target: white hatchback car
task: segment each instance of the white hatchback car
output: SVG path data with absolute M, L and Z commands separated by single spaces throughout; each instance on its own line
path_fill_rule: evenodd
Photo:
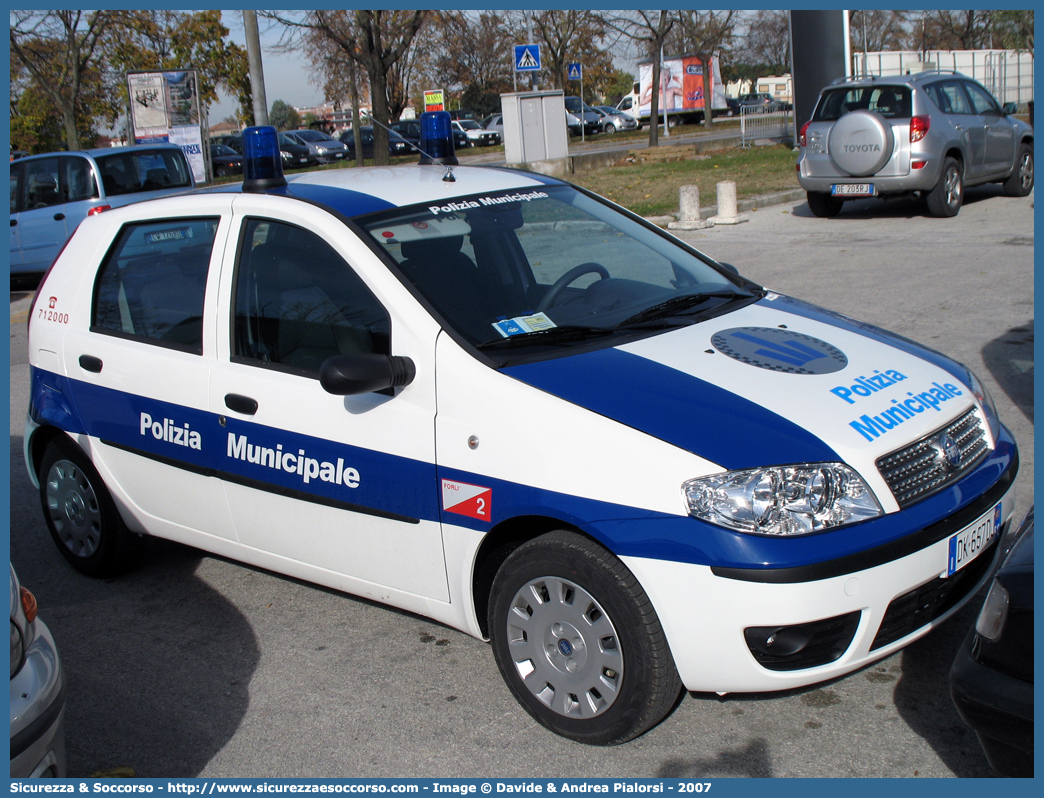
M 24 439 L 26 461 L 57 549 L 81 572 L 107 577 L 131 564 L 142 535 L 156 535 L 415 612 L 490 641 L 507 686 L 531 715 L 554 732 L 585 743 L 616 744 L 642 733 L 670 712 L 681 690 L 759 692 L 800 687 L 849 673 L 904 647 L 963 606 L 985 581 L 1012 513 L 1019 452 L 981 384 L 964 366 L 909 341 L 763 288 L 632 214 L 566 182 L 518 170 L 429 164 L 339 170 L 280 177 L 273 128 L 250 129 L 244 183 L 143 204 L 88 219 L 44 280 L 29 320 L 32 396 Z

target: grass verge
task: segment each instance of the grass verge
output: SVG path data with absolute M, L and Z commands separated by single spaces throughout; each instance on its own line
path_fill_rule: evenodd
M 716 182 L 735 181 L 739 200 L 779 191 L 799 188 L 795 167 L 797 156 L 789 146 L 778 145 L 743 148 L 735 147 L 696 154 L 691 146 L 668 146 L 650 157 L 647 153 L 656 151 L 636 150 L 631 153 L 633 157 L 614 166 L 588 172 L 576 172 L 569 181 L 602 195 L 642 216 L 676 215 L 679 205 L 679 188 L 684 185 L 698 185 L 702 206 L 716 204 Z

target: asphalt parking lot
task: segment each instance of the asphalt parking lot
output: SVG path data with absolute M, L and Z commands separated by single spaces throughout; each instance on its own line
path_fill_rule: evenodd
M 612 749 L 589 748 L 557 737 L 533 724 L 502 683 L 488 645 L 426 619 L 161 541 L 150 541 L 142 567 L 117 580 L 94 581 L 71 570 L 51 543 L 20 455 L 29 382 L 24 339 L 30 294 L 11 292 L 11 557 L 22 581 L 39 599 L 41 616 L 53 630 L 68 674 L 67 739 L 71 777 L 128 768 L 141 777 L 703 777 L 992 777 L 974 734 L 961 721 L 950 701 L 947 678 L 950 663 L 981 601 L 902 652 L 843 679 L 790 693 L 735 696 L 687 695 L 665 722 L 634 742 Z M 1033 198 L 1003 198 L 998 186 L 968 190 L 964 208 L 955 219 L 932 219 L 913 201 L 853 203 L 836 219 L 814 219 L 804 202 L 764 207 L 739 225 L 682 233 L 680 237 L 764 285 L 906 335 L 968 364 L 986 384 L 1021 448 L 1019 519 L 1033 501 Z

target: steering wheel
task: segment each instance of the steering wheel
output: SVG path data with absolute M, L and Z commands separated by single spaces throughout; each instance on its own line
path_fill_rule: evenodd
M 587 262 L 574 267 L 557 279 L 537 305 L 536 311 L 541 312 L 552 307 L 564 289 L 582 275 L 589 273 L 596 273 L 600 275 L 600 279 L 609 279 L 609 274 L 605 267 L 598 263 L 592 262 Z

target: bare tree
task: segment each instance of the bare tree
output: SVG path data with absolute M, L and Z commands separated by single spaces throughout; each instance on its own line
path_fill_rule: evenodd
M 656 88 L 660 83 L 660 61 L 664 44 L 677 19 L 667 10 L 654 11 L 638 10 L 605 16 L 605 21 L 608 28 L 633 41 L 652 62 L 652 85 Z M 654 89 L 651 94 L 649 147 L 658 147 L 658 128 L 656 121 L 659 110 L 659 92 Z
M 285 16 L 275 12 L 264 12 L 265 16 L 285 26 L 284 47 L 300 46 L 298 34 L 323 37 L 364 69 L 369 83 L 372 103 L 371 116 L 378 124 L 374 125 L 374 161 L 378 164 L 390 163 L 386 126 L 390 120 L 389 84 L 394 78 L 396 63 L 406 55 L 416 35 L 431 13 L 423 10 L 319 10 L 306 12 L 297 17 Z
M 986 48 L 992 45 L 991 11 L 981 10 L 936 10 L 926 12 L 922 18 L 923 49 L 977 49 Z
M 702 78 L 704 102 L 704 124 L 711 124 L 713 120 L 712 104 L 713 100 L 712 59 L 733 36 L 737 11 L 706 11 L 684 10 L 679 12 L 678 23 L 675 27 L 670 40 L 672 47 L 679 53 L 696 55 L 704 65 Z
M 748 23 L 746 37 L 746 61 L 763 64 L 775 71 L 789 70 L 790 53 L 789 11 L 759 10 Z
M 853 52 L 871 52 L 902 49 L 909 36 L 909 25 L 906 13 L 901 11 L 875 9 L 849 11 L 850 38 Z
M 85 79 L 92 70 L 99 72 L 97 61 L 100 51 L 100 42 L 109 28 L 120 23 L 127 12 L 105 11 L 56 10 L 52 11 L 11 11 L 10 39 L 11 53 L 60 112 L 67 146 L 71 150 L 81 148 L 77 125 Z

